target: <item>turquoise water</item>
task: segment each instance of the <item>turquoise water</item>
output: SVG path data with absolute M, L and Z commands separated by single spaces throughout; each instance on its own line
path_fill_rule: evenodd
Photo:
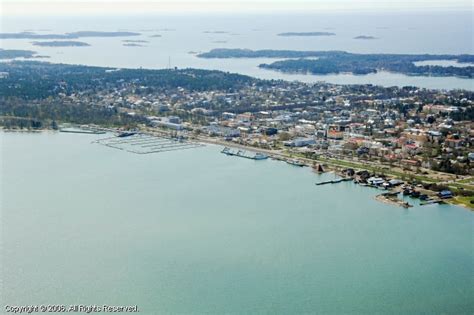
M 246 314 L 250 313 L 281 314 L 313 313 L 330 314 L 352 313 L 356 314 L 387 313 L 467 314 L 474 312 L 474 213 L 455 206 L 435 205 L 405 209 L 377 202 L 372 198 L 379 192 L 347 182 L 335 185 L 315 186 L 315 182 L 334 177 L 330 174 L 316 175 L 307 168 L 299 168 L 275 161 L 255 161 L 225 156 L 217 146 L 148 155 L 137 155 L 90 143 L 101 136 L 51 133 L 32 134 L 0 133 L 1 158 L 2 304 L 101 304 L 118 305 L 137 304 L 142 314 Z

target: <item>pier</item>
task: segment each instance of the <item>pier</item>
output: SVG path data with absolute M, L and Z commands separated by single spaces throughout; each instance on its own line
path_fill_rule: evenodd
M 326 181 L 315 183 L 315 185 L 320 186 L 318 185 L 334 184 L 339 183 L 345 181 L 352 181 L 352 178 L 341 178 L 337 179 Z

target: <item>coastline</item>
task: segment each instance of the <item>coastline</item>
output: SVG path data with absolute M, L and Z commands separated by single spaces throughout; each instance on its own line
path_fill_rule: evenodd
M 341 164 L 347 163 L 356 164 L 352 161 L 338 160 L 332 160 L 328 158 L 322 159 L 311 159 L 299 156 L 295 156 L 290 153 L 286 152 L 272 150 L 255 147 L 224 140 L 217 138 L 200 135 L 196 135 L 188 139 L 203 144 L 207 144 L 251 151 L 264 154 L 275 160 L 284 161 L 292 160 L 305 165 L 303 166 L 311 167 L 317 164 L 323 165 L 326 170 L 325 173 L 332 172 L 342 176 L 341 171 L 348 168 L 349 164 L 345 166 Z M 0 131 L 7 132 L 33 133 L 52 132 L 59 132 L 59 130 L 47 129 L 47 128 L 35 130 L 11 129 L 2 129 Z M 169 131 L 155 128 L 142 128 L 141 132 L 155 136 L 169 136 Z M 459 202 L 456 197 L 444 200 L 444 202 L 461 207 L 467 210 L 474 211 L 474 207 L 470 207 L 464 203 L 460 202 Z M 400 199 L 396 202 L 378 196 L 374 198 L 380 202 L 400 206 Z M 364 165 L 349 165 L 355 169 L 361 170 L 374 169 L 373 165 L 366 164 Z M 111 133 L 117 132 L 119 128 L 110 128 L 94 126 L 96 129 Z M 400 179 L 400 176 L 391 173 L 390 170 L 384 170 L 384 172 L 394 178 Z M 383 166 L 380 163 L 379 168 Z M 431 180 L 436 181 L 436 179 Z

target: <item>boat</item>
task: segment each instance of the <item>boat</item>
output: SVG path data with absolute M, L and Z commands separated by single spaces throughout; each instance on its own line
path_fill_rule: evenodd
M 305 164 L 301 162 L 296 159 L 291 159 L 293 160 L 287 160 L 286 163 L 287 163 L 294 166 L 303 167 L 305 166 Z
M 254 157 L 253 158 L 253 159 L 258 160 L 263 160 L 268 158 L 269 157 L 265 154 L 261 153 L 256 153 Z
M 116 136 L 118 137 L 122 137 L 120 138 L 132 136 L 138 133 L 136 132 L 121 132 Z

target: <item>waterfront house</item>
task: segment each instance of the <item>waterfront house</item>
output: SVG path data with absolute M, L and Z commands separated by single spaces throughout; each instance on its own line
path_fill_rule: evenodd
M 440 192 L 439 192 L 438 196 L 442 199 L 446 199 L 451 198 L 453 197 L 453 193 L 449 190 L 444 190 Z

